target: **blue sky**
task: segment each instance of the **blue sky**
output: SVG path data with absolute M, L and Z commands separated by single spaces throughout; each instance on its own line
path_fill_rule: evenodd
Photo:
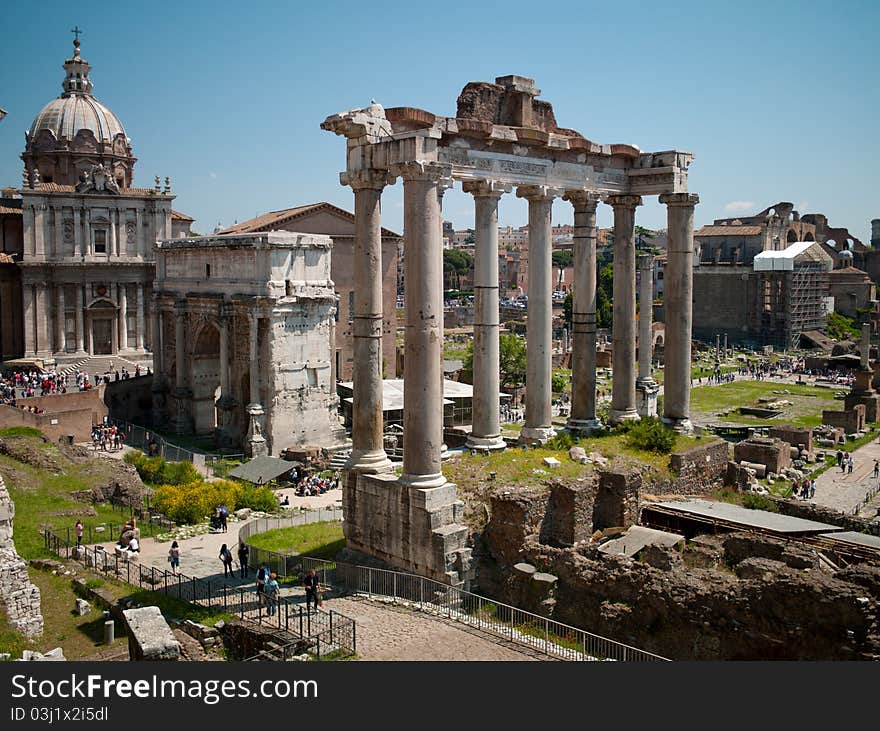
M 121 118 L 137 155 L 135 185 L 149 186 L 155 174 L 171 175 L 176 208 L 195 217 L 200 233 L 267 211 L 323 200 L 351 209 L 353 194 L 337 182 L 344 165 L 344 141 L 318 127 L 327 115 L 377 100 L 386 106 L 413 106 L 454 117 L 457 96 L 465 83 L 513 73 L 533 77 L 561 126 L 575 128 L 593 141 L 635 143 L 645 150 L 684 149 L 697 155 L 690 171 L 690 189 L 700 195 L 696 225 L 719 217 L 752 213 L 781 200 L 792 201 L 802 213 L 821 212 L 868 243 L 871 218 L 880 217 L 877 175 L 880 170 L 880 45 L 876 40 L 880 9 L 877 0 L 821 2 L 584 2 L 559 4 L 527 2 L 323 2 L 191 2 L 114 3 L 45 1 L 5 5 L 0 53 L 0 106 L 9 112 L 0 126 L 0 185 L 20 185 L 23 133 L 43 105 L 60 92 L 63 60 L 70 56 L 73 24 L 83 28 L 82 51 L 93 67 L 94 93 Z M 444 216 L 461 228 L 473 225 L 472 200 L 458 189 L 445 194 Z M 402 231 L 402 185 L 397 183 L 383 197 L 384 224 Z M 501 200 L 501 223 L 526 224 L 527 203 L 510 195 Z M 665 211 L 653 198 L 646 198 L 636 222 L 652 228 L 665 226 Z M 554 223 L 571 223 L 571 205 L 559 201 L 554 207 Z M 610 208 L 600 205 L 599 225 L 610 225 Z

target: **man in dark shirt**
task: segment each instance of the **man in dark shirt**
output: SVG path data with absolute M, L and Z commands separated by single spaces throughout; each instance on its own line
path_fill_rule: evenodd
M 313 601 L 316 611 L 319 603 L 319 581 L 315 571 L 313 568 L 304 579 L 304 584 L 306 592 L 306 605 L 308 609 L 310 605 Z

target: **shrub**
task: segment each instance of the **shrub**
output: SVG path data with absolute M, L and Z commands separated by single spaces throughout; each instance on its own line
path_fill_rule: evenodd
M 18 426 L 2 429 L 0 429 L 0 437 L 33 437 L 37 438 L 45 436 L 42 432 L 36 428 L 24 426 Z
M 255 486 L 227 480 L 219 480 L 208 482 L 198 479 L 187 483 L 176 485 L 164 484 L 156 489 L 152 502 L 153 508 L 180 524 L 202 522 L 205 518 L 211 516 L 218 505 L 223 504 L 231 511 L 245 506 L 255 510 L 269 511 L 275 508 L 277 504 L 274 494 L 269 488 Z
M 560 373 L 553 373 L 551 379 L 551 388 L 553 393 L 562 393 L 566 391 L 569 381 L 569 379 L 564 375 Z
M 148 457 L 140 452 L 131 451 L 125 455 L 124 461 L 135 466 L 142 480 L 146 483 L 157 485 L 180 485 L 194 482 L 201 479 L 201 475 L 190 462 L 168 462 L 162 456 Z
M 161 477 L 161 482 L 172 485 L 176 485 L 187 484 L 195 481 L 201 479 L 201 475 L 196 469 L 191 462 L 185 462 L 166 462 L 162 470 Z
M 648 417 L 632 423 L 626 433 L 626 444 L 633 448 L 660 453 L 671 453 L 676 441 L 676 435 L 674 431 L 666 428 L 657 417 Z
M 563 431 L 558 433 L 544 445 L 547 449 L 563 451 L 566 451 L 579 441 L 568 432 Z
M 747 508 L 772 512 L 778 512 L 778 508 L 772 499 L 765 495 L 750 493 L 744 493 L 742 497 L 742 505 Z

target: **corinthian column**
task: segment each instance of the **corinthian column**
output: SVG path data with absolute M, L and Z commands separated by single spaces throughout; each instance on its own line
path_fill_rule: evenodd
M 406 279 L 406 327 L 404 377 L 404 455 L 402 483 L 417 488 L 439 487 L 447 482 L 441 471 L 443 399 L 442 394 L 442 332 L 441 325 L 443 308 L 442 249 L 439 190 L 448 183 L 452 167 L 434 162 L 412 162 L 394 166 L 392 172 L 404 179 L 404 228 Z
M 517 196 L 529 200 L 529 276 L 527 318 L 525 423 L 520 433 L 520 441 L 524 443 L 544 443 L 556 434 L 552 426 L 551 400 L 552 354 L 552 242 L 551 210 L 553 198 L 562 194 L 563 190 L 542 186 L 525 186 L 517 188 Z
M 654 256 L 650 254 L 640 253 L 637 257 L 639 275 L 638 366 L 638 376 L 636 384 L 638 395 L 638 413 L 641 418 L 657 416 L 657 396 L 659 387 L 652 377 L 651 370 L 653 345 L 652 330 L 653 283 L 652 277 Z
M 66 327 L 65 304 L 65 293 L 64 289 L 65 285 L 59 282 L 56 286 L 56 352 L 63 354 L 66 352 Z
M 613 344 L 613 378 L 610 420 L 612 424 L 638 419 L 635 382 L 636 326 L 635 322 L 636 306 L 634 226 L 635 208 L 641 204 L 641 197 L 632 195 L 616 195 L 608 198 L 608 202 L 614 209 L 614 258 L 612 332 Z
M 693 288 L 693 223 L 694 207 L 699 201 L 698 195 L 687 193 L 662 194 L 658 200 L 667 206 L 668 230 L 667 263 L 665 269 L 665 362 L 663 422 L 680 432 L 687 433 L 692 430 L 689 414 L 691 380 L 690 375 L 691 355 Z
M 144 286 L 142 282 L 138 282 L 136 290 L 136 346 L 138 351 L 141 352 L 144 350 L 144 333 L 145 311 Z
M 570 431 L 588 433 L 602 425 L 596 417 L 596 252 L 596 209 L 599 198 L 597 194 L 584 191 L 568 191 L 564 197 L 574 206 L 574 270 L 572 314 L 572 391 L 571 410 L 567 425 Z
M 346 467 L 361 472 L 375 473 L 388 471 L 392 465 L 384 450 L 383 393 L 383 351 L 382 347 L 384 310 L 382 283 L 381 195 L 385 185 L 393 181 L 386 171 L 367 169 L 340 175 L 342 183 L 353 187 L 355 200 L 354 285 L 354 310 L 352 324 L 353 348 L 353 361 L 352 452 Z
M 489 181 L 477 181 L 463 183 L 464 192 L 473 194 L 475 201 L 475 229 L 476 235 L 474 281 L 475 308 L 474 316 L 472 428 L 466 444 L 467 448 L 487 451 L 501 449 L 507 445 L 501 435 L 499 395 L 500 387 L 499 316 L 498 237 L 498 222 L 497 207 L 501 196 L 511 190 L 511 186 Z
M 123 282 L 118 284 L 118 288 L 119 294 L 118 298 L 119 310 L 119 347 L 120 351 L 128 350 L 128 336 L 127 303 L 127 284 Z

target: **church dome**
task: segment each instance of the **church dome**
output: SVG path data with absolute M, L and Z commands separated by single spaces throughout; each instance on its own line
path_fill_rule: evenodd
M 113 175 L 120 187 L 131 186 L 134 160 L 129 139 L 119 118 L 92 94 L 93 85 L 89 77 L 90 65 L 80 54 L 79 39 L 74 41 L 74 56 L 64 62 L 66 75 L 62 83 L 62 94 L 45 105 L 36 117 L 26 135 L 26 148 L 22 156 L 25 162 L 25 177 L 35 184 L 40 181 L 76 185 L 82 173 L 95 164 L 103 164 Z

